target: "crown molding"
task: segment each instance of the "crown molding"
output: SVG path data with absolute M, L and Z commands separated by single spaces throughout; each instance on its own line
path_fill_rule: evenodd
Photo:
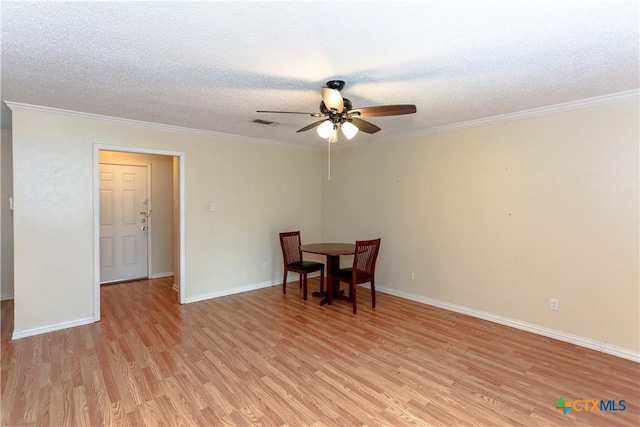
M 393 140 L 404 139 L 412 137 L 427 135 L 477 127 L 523 119 L 559 113 L 585 108 L 604 105 L 639 98 L 640 96 L 640 89 L 633 89 L 635 90 L 626 91 L 574 101 L 510 113 L 446 125 L 434 127 L 424 130 L 404 134 L 400 136 L 393 137 Z
M 478 119 L 445 125 L 378 139 L 374 141 L 360 141 L 347 144 L 335 144 L 331 148 L 339 149 L 376 143 L 395 142 L 412 138 L 458 130 L 466 129 L 552 114 L 553 114 L 640 98 L 640 88 L 628 91 L 621 92 L 574 101 Z M 276 145 L 285 147 L 318 151 L 325 147 L 294 144 L 274 140 L 237 135 L 149 122 L 121 118 L 29 104 L 9 101 L 3 101 L 12 110 L 26 110 L 46 114 L 86 120 L 98 121 L 165 131 L 182 133 L 264 145 Z
M 379 143 L 398 142 L 406 139 L 459 130 L 479 127 L 494 124 L 553 114 L 565 112 L 585 108 L 621 102 L 633 99 L 638 99 L 640 96 L 640 89 L 621 92 L 574 101 L 510 113 L 462 122 L 455 123 L 387 137 L 384 137 L 371 142 L 360 141 L 349 144 L 349 147 L 375 144 Z M 347 148 L 347 146 L 337 144 L 336 149 L 340 149 Z
M 21 110 L 35 112 L 43 114 L 63 117 L 84 120 L 103 122 L 156 130 L 174 132 L 222 139 L 243 142 L 266 145 L 275 145 L 300 149 L 314 150 L 317 148 L 297 144 L 293 144 L 280 141 L 238 135 L 178 126 L 121 118 L 90 113 L 36 105 L 10 101 L 3 101 L 12 111 Z

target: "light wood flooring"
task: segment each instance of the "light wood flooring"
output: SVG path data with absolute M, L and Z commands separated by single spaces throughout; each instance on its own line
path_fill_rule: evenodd
M 11 341 L 13 310 L 12 301 L 2 301 L 1 350 L 1 425 L 60 426 L 102 425 L 197 426 L 349 426 L 462 425 L 627 426 L 640 424 L 640 364 L 474 318 L 379 293 L 376 310 L 371 310 L 369 290 L 358 289 L 358 314 L 353 316 L 349 302 L 337 301 L 331 306 L 319 306 L 317 297 L 303 302 L 299 288 L 292 283 L 284 296 L 279 286 L 179 306 L 171 278 L 164 278 L 102 287 L 102 320 L 98 323 Z M 626 401 L 625 412 L 591 412 L 571 410 L 566 416 L 555 407 L 560 397 L 568 401 L 577 399 Z M 310 278 L 310 292 L 319 285 Z

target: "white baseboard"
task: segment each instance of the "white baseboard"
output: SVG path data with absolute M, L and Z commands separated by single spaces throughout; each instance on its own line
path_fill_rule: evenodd
M 377 291 L 406 299 L 452 311 L 544 336 L 598 351 L 618 357 L 640 363 L 640 354 L 631 350 L 575 335 L 501 316 L 482 311 L 441 301 L 384 287 L 378 287 Z M 269 287 L 282 284 L 280 280 L 274 280 L 211 293 L 187 297 L 186 303 L 190 303 Z M 14 331 L 12 336 L 13 340 L 88 324 L 94 323 L 94 318 L 86 318 L 22 331 Z M 14 295 L 4 295 L 2 299 L 11 299 Z M 289 281 L 288 283 L 297 282 L 297 279 Z
M 15 340 L 22 338 L 65 329 L 73 327 L 85 325 L 90 324 L 95 322 L 94 317 L 79 319 L 77 320 L 65 322 L 21 331 L 14 331 L 12 335 L 12 339 Z
M 264 282 L 240 287 L 217 292 L 210 293 L 191 296 L 186 298 L 186 303 L 190 303 L 215 298 L 226 296 L 249 291 L 260 289 L 282 284 L 280 280 L 271 280 L 273 281 Z
M 377 287 L 375 290 L 402 298 L 463 314 L 489 321 L 544 336 L 598 351 L 625 359 L 640 363 L 640 353 L 627 349 L 575 335 L 501 316 L 437 300 L 384 287 Z
M 0 301 L 9 300 L 15 299 L 14 298 L 14 294 L 8 294 L 4 295 L 1 295 L 0 297 Z
M 155 279 L 160 278 L 169 277 L 174 275 L 174 272 L 164 272 L 166 273 L 161 273 L 153 274 L 148 277 L 151 279 Z
M 282 283 L 280 279 L 273 280 L 256 284 L 244 286 L 223 291 L 198 295 L 187 297 L 186 303 L 201 301 L 213 298 L 216 298 L 235 294 L 264 288 L 274 286 L 280 286 Z M 291 280 L 291 273 L 288 277 L 287 284 L 297 282 L 299 280 L 296 273 L 292 275 L 296 278 Z M 315 277 L 311 273 L 308 277 Z M 317 275 L 319 278 L 319 273 Z

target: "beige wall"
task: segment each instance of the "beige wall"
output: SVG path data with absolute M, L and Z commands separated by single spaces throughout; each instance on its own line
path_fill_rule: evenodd
M 20 335 L 56 325 L 75 324 L 93 318 L 94 269 L 93 154 L 94 144 L 156 149 L 185 153 L 185 222 L 186 264 L 184 281 L 186 297 L 190 299 L 279 282 L 282 272 L 281 257 L 277 233 L 282 230 L 300 229 L 308 239 L 321 239 L 320 217 L 322 176 L 319 153 L 313 151 L 239 141 L 56 115 L 15 108 L 13 113 L 15 224 L 15 333 Z M 210 202 L 217 203 L 217 212 L 209 212 Z M 267 272 L 262 269 L 263 260 L 271 264 Z
M 639 159 L 638 100 L 634 100 L 376 145 L 333 149 L 331 182 L 327 182 L 323 153 L 43 114 L 31 111 L 14 111 L 15 281 L 16 331 L 35 329 L 92 316 L 93 251 L 93 143 L 185 152 L 186 292 L 191 299 L 237 290 L 254 284 L 279 282 L 282 271 L 277 231 L 301 228 L 304 240 L 346 241 L 380 236 L 383 240 L 377 277 L 378 286 L 392 292 L 458 306 L 608 344 L 637 353 L 640 349 Z M 560 311 L 554 312 L 547 308 L 551 297 L 559 299 Z M 261 271 L 264 259 L 272 264 L 269 272 Z M 208 210 L 211 201 L 218 205 L 215 214 Z M 408 272 L 415 271 L 415 281 L 408 280 Z
M 12 138 L 11 131 L 3 129 L 1 133 L 0 158 L 0 299 L 7 299 L 13 298 L 14 289 L 13 260 L 13 213 L 10 209 L 9 204 L 9 198 L 12 197 L 13 186 L 12 147 Z
M 618 103 L 446 133 L 413 138 L 406 141 L 335 150 L 332 154 L 332 179 L 325 184 L 323 199 L 323 237 L 328 240 L 348 240 L 382 237 L 376 286 L 415 296 L 441 301 L 605 343 L 638 353 L 640 349 L 639 214 L 639 111 L 637 99 Z M 549 311 L 549 298 L 559 299 L 559 311 Z M 408 272 L 415 271 L 415 281 L 408 280 Z
M 150 218 L 151 254 L 151 261 L 150 277 L 168 276 L 174 272 L 173 214 L 173 157 L 167 156 L 107 151 L 100 151 L 100 162 L 120 164 L 151 164 L 151 202 L 152 214 Z

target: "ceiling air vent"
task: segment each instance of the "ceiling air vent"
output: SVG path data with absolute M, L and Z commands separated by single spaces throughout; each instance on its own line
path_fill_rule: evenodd
M 255 123 L 267 125 L 271 125 L 275 123 L 274 122 L 260 119 L 256 119 L 252 121 Z

